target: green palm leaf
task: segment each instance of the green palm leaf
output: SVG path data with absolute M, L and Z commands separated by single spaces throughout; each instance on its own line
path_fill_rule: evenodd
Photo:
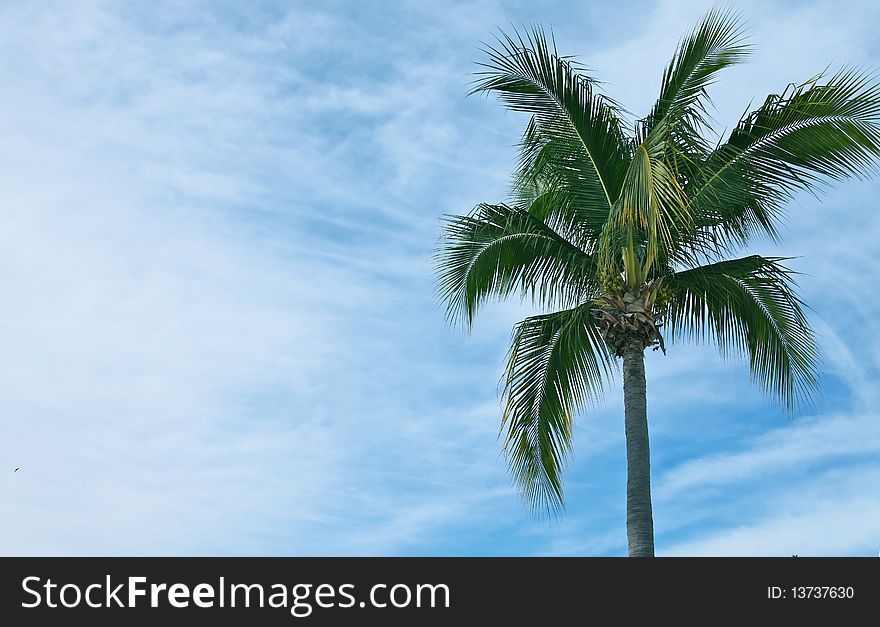
M 625 173 L 630 149 L 623 134 L 618 114 L 612 102 L 594 91 L 594 82 L 577 71 L 571 60 L 560 56 L 540 28 L 534 28 L 521 35 L 517 33 L 512 37 L 502 33 L 497 39 L 497 46 L 485 48 L 489 61 L 479 64 L 485 69 L 479 73 L 473 92 L 494 92 L 512 109 L 533 115 L 532 152 L 549 144 L 555 154 L 543 156 L 555 163 L 565 163 L 576 170 L 578 184 L 570 188 L 583 206 L 595 211 L 609 212 Z M 528 180 L 530 168 L 540 168 L 527 159 L 522 165 L 523 175 Z
M 591 311 L 592 305 L 588 303 L 572 309 L 528 318 L 515 327 L 504 382 L 506 402 L 501 429 L 506 429 L 504 448 L 514 477 L 526 502 L 537 510 L 555 513 L 563 506 L 562 472 L 566 456 L 571 448 L 571 432 L 574 412 L 602 395 L 603 379 L 612 373 L 614 359 L 602 339 L 596 322 Z
M 527 209 L 500 205 L 481 204 L 470 216 L 451 217 L 447 221 L 445 238 L 437 256 L 439 297 L 447 303 L 447 314 L 450 319 L 463 321 L 469 327 L 480 305 L 491 297 L 505 297 L 517 291 L 530 296 L 537 302 L 548 306 L 561 303 L 565 306 L 596 295 L 593 284 L 594 258 L 557 233 Z M 535 211 L 541 211 L 541 205 L 537 202 Z
M 562 138 L 545 135 L 535 116 L 530 120 L 522 139 L 520 159 L 514 174 L 512 196 L 520 202 L 530 204 L 542 196 L 553 203 L 545 202 L 542 218 L 558 227 L 566 229 L 573 241 L 585 249 L 593 249 L 609 216 L 609 207 L 604 196 L 598 196 L 594 186 L 584 186 L 582 182 L 592 180 L 592 163 L 584 156 L 584 150 L 578 139 L 572 137 Z
M 674 248 L 673 233 L 688 228 L 691 222 L 684 193 L 674 171 L 670 169 L 664 159 L 663 142 L 653 135 L 637 148 L 626 174 L 620 196 L 615 204 L 604 229 L 600 249 L 602 267 L 613 267 L 618 253 L 622 247 L 628 286 L 635 288 L 645 281 L 657 258 L 659 250 L 667 251 Z M 636 242 L 644 247 L 643 255 L 635 256 Z
M 743 117 L 726 142 L 713 151 L 698 174 L 686 187 L 695 221 L 703 236 L 724 244 L 744 245 L 755 232 L 763 232 L 775 238 L 784 203 L 797 190 L 814 190 L 825 181 L 864 175 L 872 169 L 880 152 L 880 86 L 872 75 L 852 70 L 842 70 L 821 83 L 822 75 L 796 86 L 792 85 L 780 94 L 769 96 L 762 106 Z
M 739 18 L 728 11 L 716 9 L 708 13 L 690 35 L 683 39 L 663 75 L 660 95 L 648 116 L 642 123 L 642 136 L 647 137 L 665 121 L 673 131 L 677 126 L 681 132 L 678 136 L 697 140 L 684 143 L 702 147 L 706 144 L 699 136 L 699 130 L 708 126 L 708 103 L 707 88 L 714 82 L 719 71 L 734 64 L 741 63 L 749 55 L 750 47 L 743 43 L 743 24 Z
M 668 338 L 674 340 L 682 335 L 702 340 L 708 337 L 717 343 L 723 354 L 741 354 L 748 357 L 753 379 L 792 413 L 801 405 L 813 401 L 818 382 L 818 353 L 813 333 L 803 312 L 803 304 L 796 295 L 793 273 L 780 263 L 785 258 L 769 258 L 754 255 L 740 259 L 723 261 L 677 273 L 667 280 L 667 284 L 674 292 L 668 311 Z

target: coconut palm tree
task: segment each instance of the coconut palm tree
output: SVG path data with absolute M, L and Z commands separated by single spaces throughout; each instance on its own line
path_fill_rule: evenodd
M 880 87 L 872 76 L 851 68 L 788 86 L 745 114 L 725 140 L 707 140 L 711 122 L 706 91 L 722 69 L 745 60 L 749 52 L 740 18 L 718 10 L 710 12 L 681 42 L 663 75 L 660 95 L 646 117 L 628 123 L 619 105 L 598 92 L 596 82 L 537 27 L 497 37 L 497 44 L 488 47 L 473 92 L 494 93 L 512 110 L 529 114 L 508 202 L 478 205 L 467 215 L 447 217 L 436 261 L 438 290 L 451 319 L 469 327 L 482 303 L 517 293 L 532 300 L 541 312 L 515 325 L 503 383 L 502 438 L 511 473 L 528 505 L 554 515 L 563 507 L 562 471 L 572 444 L 573 415 L 600 396 L 622 361 L 627 468 L 627 533 L 629 556 L 654 555 L 644 352 L 684 340 L 712 340 L 723 354 L 747 357 L 752 379 L 792 413 L 815 399 L 818 385 L 816 345 L 785 258 L 742 254 L 755 235 L 776 239 L 787 201 L 800 190 L 815 191 L 832 181 L 867 174 L 880 154 Z

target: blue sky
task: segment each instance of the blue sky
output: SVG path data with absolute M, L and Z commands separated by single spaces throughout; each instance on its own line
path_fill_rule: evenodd
M 500 412 L 497 386 L 511 326 L 529 310 L 515 301 L 486 308 L 470 336 L 447 327 L 433 295 L 430 261 L 443 213 L 466 213 L 476 202 L 503 200 L 523 119 L 490 99 L 465 96 L 480 46 L 497 28 L 532 21 L 553 27 L 561 51 L 578 55 L 614 98 L 638 115 L 648 109 L 678 37 L 711 6 L 706 2 L 416 2 L 4 3 L 0 11 L 0 185 L 2 189 L 0 349 L 0 554 L 44 555 L 625 555 L 622 399 L 618 381 L 603 404 L 579 416 L 567 482 L 568 513 L 552 524 L 529 516 L 508 477 L 497 439 Z M 757 243 L 756 252 L 794 254 L 823 352 L 824 400 L 793 425 L 749 383 L 746 365 L 722 362 L 711 347 L 675 346 L 666 357 L 651 353 L 647 364 L 657 547 L 660 555 L 876 555 L 880 545 L 880 332 L 876 302 L 879 183 L 850 181 L 816 199 L 805 195 L 792 204 L 784 244 Z M 750 64 L 730 70 L 713 91 L 719 128 L 730 128 L 749 104 L 832 65 L 880 66 L 878 4 L 818 2 L 741 2 L 756 49 Z

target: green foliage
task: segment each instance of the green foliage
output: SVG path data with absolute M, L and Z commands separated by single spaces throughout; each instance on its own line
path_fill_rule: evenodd
M 724 355 L 741 355 L 749 360 L 752 379 L 791 413 L 814 399 L 818 385 L 818 357 L 814 337 L 784 260 L 753 255 L 731 260 L 756 235 L 776 236 L 786 203 L 799 190 L 815 191 L 834 180 L 870 174 L 880 155 L 880 87 L 873 75 L 848 68 L 789 86 L 744 116 L 726 139 L 713 146 L 703 135 L 710 125 L 708 89 L 722 69 L 743 61 L 749 52 L 739 17 L 713 10 L 682 40 L 663 76 L 659 99 L 628 134 L 618 106 L 600 92 L 583 67 L 559 53 L 539 27 L 501 36 L 489 47 L 472 91 L 497 95 L 510 109 L 530 115 L 514 174 L 510 204 L 480 204 L 469 215 L 448 217 L 436 260 L 438 292 L 450 319 L 469 325 L 485 301 L 518 293 L 542 308 L 559 311 L 528 318 L 515 327 L 504 382 L 504 443 L 511 470 L 527 502 L 539 510 L 557 512 L 563 503 L 562 470 L 570 448 L 573 415 L 600 395 L 615 366 L 597 315 L 602 303 L 622 302 L 620 295 L 650 292 L 653 321 L 663 325 L 669 342 L 685 339 L 714 342 Z
M 482 204 L 470 215 L 447 218 L 446 240 L 437 257 L 439 295 L 447 304 L 450 319 L 459 319 L 469 327 L 479 306 L 490 297 L 506 297 L 518 290 L 525 295 L 530 295 L 536 303 L 547 306 L 576 303 L 592 296 L 595 290 L 594 280 L 595 264 L 593 257 L 560 235 L 527 208 Z
M 864 176 L 870 172 L 880 151 L 880 91 L 877 80 L 871 75 L 848 69 L 835 73 L 822 82 L 823 74 L 799 85 L 790 85 L 781 93 L 768 96 L 763 105 L 744 116 L 727 140 L 707 156 L 686 187 L 697 229 L 696 238 L 682 240 L 682 248 L 694 248 L 695 242 L 708 242 L 713 246 L 743 246 L 755 233 L 764 233 L 776 238 L 785 203 L 797 190 L 814 191 L 824 183 L 852 176 Z
M 678 273 L 669 278 L 667 285 L 672 291 L 668 313 L 668 338 L 687 336 L 701 341 L 711 337 L 724 354 L 739 354 L 749 358 L 752 376 L 768 393 L 779 399 L 790 412 L 813 400 L 818 384 L 816 366 L 818 355 L 813 333 L 803 311 L 803 304 L 795 293 L 793 273 L 780 263 L 785 258 L 769 258 L 753 255 L 745 258 L 721 261 Z
M 674 138 L 679 139 L 670 148 L 691 148 L 695 152 L 703 151 L 707 146 L 698 131 L 709 126 L 707 89 L 715 80 L 720 70 L 743 61 L 748 56 L 750 49 L 743 41 L 743 27 L 740 18 L 729 12 L 715 9 L 709 12 L 693 32 L 682 40 L 663 76 L 660 94 L 650 113 L 640 124 L 639 135 L 642 139 L 658 131 L 664 124 L 678 128 Z
M 513 473 L 527 502 L 536 508 L 553 512 L 563 504 L 561 473 L 564 458 L 571 446 L 571 432 L 574 411 L 601 396 L 604 378 L 613 373 L 613 357 L 602 339 L 590 305 L 586 304 L 571 309 L 527 318 L 515 327 L 504 380 L 505 405 L 502 428 L 507 430 L 505 446 Z

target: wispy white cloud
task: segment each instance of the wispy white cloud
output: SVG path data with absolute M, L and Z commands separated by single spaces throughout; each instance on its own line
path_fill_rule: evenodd
M 660 555 L 693 556 L 826 556 L 845 555 L 876 557 L 880 544 L 880 501 L 876 498 L 880 485 L 880 468 L 875 464 L 867 466 L 854 466 L 843 472 L 829 472 L 814 474 L 797 483 L 795 490 L 780 491 L 762 515 L 748 517 L 737 523 L 707 532 L 697 533 L 687 540 L 665 547 L 660 551 Z
M 655 491 L 658 499 L 672 499 L 687 493 L 734 483 L 745 484 L 767 476 L 783 474 L 807 476 L 817 463 L 826 463 L 842 459 L 847 461 L 864 456 L 874 457 L 880 453 L 880 418 L 875 413 L 858 416 L 828 416 L 792 427 L 776 429 L 759 437 L 744 451 L 720 453 L 681 463 L 661 477 Z

